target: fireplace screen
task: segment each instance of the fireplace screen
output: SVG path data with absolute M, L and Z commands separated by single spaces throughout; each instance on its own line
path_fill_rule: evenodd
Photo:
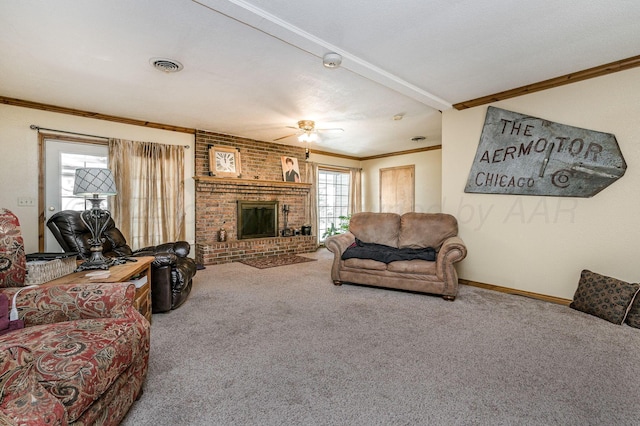
M 277 237 L 278 233 L 278 201 L 239 201 L 237 203 L 237 239 L 244 239 L 272 237 Z

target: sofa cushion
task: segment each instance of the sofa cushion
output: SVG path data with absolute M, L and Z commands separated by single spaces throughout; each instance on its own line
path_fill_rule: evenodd
M 145 326 L 134 318 L 78 320 L 30 327 L 1 337 L 10 340 L 13 336 L 29 348 L 35 361 L 33 365 L 34 373 L 44 388 L 51 394 L 58 398 L 66 408 L 69 422 L 77 420 L 87 408 L 93 404 L 136 359 L 143 356 L 145 341 L 141 336 L 145 332 L 139 328 Z
M 405 261 L 396 261 L 392 262 L 387 265 L 387 269 L 389 272 L 393 272 L 415 274 L 420 274 L 431 275 L 435 276 L 437 274 L 436 267 L 436 262 L 431 261 L 419 260 L 409 260 Z
M 633 301 L 640 288 L 639 284 L 632 284 L 610 277 L 605 276 L 588 270 L 582 270 L 579 282 L 574 298 L 570 305 L 571 308 L 599 317 L 615 324 L 622 324 L 625 319 Z
M 344 261 L 345 267 L 350 268 L 360 269 L 377 270 L 383 270 L 383 271 L 387 269 L 387 264 L 377 261 L 369 259 L 364 259 L 352 258 Z
M 398 247 L 398 240 L 400 229 L 400 216 L 394 213 L 383 213 L 361 212 L 353 215 L 350 220 L 349 226 L 349 230 L 355 237 L 364 242 L 380 244 L 393 247 Z
M 0 381 L 0 425 L 11 425 L 15 424 L 28 425 L 44 424 L 49 425 L 67 424 L 66 414 L 63 406 L 57 399 L 44 389 L 32 373 L 34 359 L 29 349 L 22 345 L 16 343 L 15 345 L 3 345 L 0 349 L 0 370 L 2 374 Z
M 457 220 L 452 216 L 448 214 L 438 213 L 418 213 L 412 212 L 403 214 L 400 219 L 401 223 L 398 243 L 398 247 L 403 248 L 422 248 L 431 247 L 439 249 L 446 239 L 458 235 L 458 227 Z

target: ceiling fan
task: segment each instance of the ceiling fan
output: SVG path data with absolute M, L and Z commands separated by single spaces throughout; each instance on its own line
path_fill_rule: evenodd
M 337 128 L 315 129 L 315 122 L 311 120 L 301 120 L 297 123 L 299 127 L 287 126 L 288 128 L 299 129 L 297 133 L 290 134 L 273 140 L 278 141 L 284 139 L 297 135 L 300 142 L 314 142 L 318 140 L 318 133 L 323 132 L 332 132 L 332 133 L 345 131 L 341 128 Z

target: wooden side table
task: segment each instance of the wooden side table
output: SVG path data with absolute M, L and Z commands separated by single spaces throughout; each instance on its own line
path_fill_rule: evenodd
M 94 277 L 86 275 L 100 270 L 87 270 L 79 272 L 75 272 L 45 283 L 41 285 L 44 286 L 66 284 L 74 284 L 90 282 L 110 283 L 130 281 L 136 283 L 136 294 L 134 302 L 134 306 L 150 323 L 152 314 L 151 297 L 151 263 L 155 258 L 151 256 L 144 257 L 135 257 L 136 262 L 127 262 L 123 264 L 112 266 L 108 271 L 110 276 L 106 277 Z

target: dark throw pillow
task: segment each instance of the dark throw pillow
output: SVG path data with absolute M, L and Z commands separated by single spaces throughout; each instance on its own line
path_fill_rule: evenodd
M 636 328 L 640 328 L 640 291 L 636 296 L 627 315 L 626 322 L 629 326 Z
M 570 305 L 571 308 L 596 316 L 618 325 L 622 324 L 627 316 L 631 304 L 640 288 L 640 284 L 631 284 L 614 278 L 601 275 L 587 270 L 583 270 L 573 300 Z

